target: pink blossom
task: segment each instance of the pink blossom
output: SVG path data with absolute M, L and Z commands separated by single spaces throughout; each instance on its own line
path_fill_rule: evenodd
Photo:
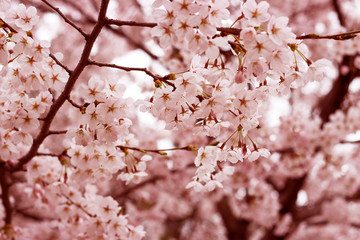
M 24 31 L 28 31 L 31 30 L 34 25 L 38 23 L 39 17 L 36 15 L 37 11 L 35 7 L 32 7 L 26 8 L 26 6 L 22 4 L 20 4 L 17 6 L 16 13 L 16 17 L 15 24 L 19 27 L 23 29 Z
M 270 14 L 266 12 L 268 11 L 269 5 L 267 2 L 263 1 L 258 4 L 253 0 L 248 0 L 243 4 L 242 9 L 242 11 L 245 16 L 249 21 L 249 24 L 256 27 L 256 26 L 260 26 L 260 24 L 266 21 L 270 18 Z

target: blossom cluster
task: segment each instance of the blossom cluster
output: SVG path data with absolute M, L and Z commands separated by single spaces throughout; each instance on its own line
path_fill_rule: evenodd
M 14 26 L 10 31 L 6 24 L 0 29 L 1 55 L 1 65 L 2 63 L 1 75 L 3 79 L 1 82 L 1 104 L 0 108 L 1 116 L 1 142 L 0 156 L 3 161 L 14 160 L 23 154 L 32 143 L 33 137 L 36 135 L 41 123 L 40 119 L 45 117 L 54 99 L 54 94 L 58 94 L 63 88 L 69 75 L 64 69 L 57 65 L 54 59 L 49 56 L 49 43 L 45 41 L 39 41 L 32 38 L 31 28 L 38 20 L 36 13 L 36 9 L 33 7 L 26 8 L 23 3 L 11 9 L 2 16 L 6 23 Z M 62 54 L 55 54 L 60 60 Z
M 51 154 L 45 145 L 41 147 L 42 153 L 32 158 L 25 167 L 28 181 L 25 187 L 29 201 L 33 202 L 35 209 L 53 212 L 50 218 L 57 223 L 56 230 L 62 239 L 82 239 L 99 238 L 114 239 L 118 238 L 139 239 L 144 236 L 143 228 L 129 224 L 118 203 L 111 197 L 102 196 L 92 184 L 110 179 L 114 173 L 118 173 L 118 178 L 127 182 L 138 181 L 145 175 L 146 162 L 152 158 L 148 155 L 138 156 L 131 150 L 120 148 L 120 144 L 128 145 L 136 142 L 134 135 L 129 134 L 129 128 L 132 123 L 125 113 L 133 102 L 129 99 L 122 99 L 122 93 L 125 88 L 112 81 L 104 82 L 95 77 L 79 87 L 85 104 L 77 109 L 81 120 L 69 130 L 62 129 L 66 133 L 62 138 L 65 151 L 61 154 Z M 50 42 L 38 41 L 33 37 L 32 28 L 39 20 L 34 7 L 27 7 L 22 4 L 14 5 L 7 1 L 1 1 L 0 9 L 8 7 L 9 11 L 1 11 L 0 46 L 1 65 L 0 98 L 0 158 L 2 163 L 7 162 L 13 164 L 28 151 L 46 122 L 49 110 L 61 95 L 69 78 L 69 70 L 58 64 L 62 59 L 62 54 L 50 54 Z M 31 235 L 31 229 L 25 228 L 16 229 L 16 239 L 28 239 L 25 235 Z M 73 231 L 66 230 L 76 225 Z
M 199 168 L 193 182 L 188 186 L 205 186 L 214 180 L 217 186 L 221 186 L 221 181 L 215 179 L 215 171 L 224 173 L 219 162 L 232 163 L 245 159 L 253 161 L 261 156 L 268 157 L 270 153 L 265 149 L 260 147 L 252 140 L 250 132 L 260 127 L 261 113 L 259 109 L 271 96 L 285 95 L 289 93 L 291 88 L 301 87 L 307 83 L 322 78 L 330 66 L 329 60 L 321 59 L 313 63 L 306 57 L 307 51 L 306 46 L 300 42 L 287 26 L 288 18 L 271 16 L 268 12 L 269 4 L 265 2 L 257 3 L 253 0 L 246 1 L 242 6 L 239 16 L 232 26 L 240 27 L 239 34 L 234 34 L 229 29 L 216 28 L 222 22 L 228 21 L 228 14 L 226 1 L 156 1 L 155 8 L 163 4 L 163 8 L 155 9 L 154 16 L 162 22 L 152 31 L 154 37 L 168 34 L 169 39 L 161 38 L 160 46 L 167 47 L 166 43 L 171 43 L 178 48 L 185 42 L 192 46 L 191 40 L 201 35 L 205 42 L 200 52 L 194 52 L 189 71 L 177 74 L 171 74 L 168 81 L 171 81 L 172 85 L 160 79 L 156 84 L 155 93 L 151 100 L 153 104 L 150 108 L 155 116 L 166 121 L 168 129 L 181 129 L 189 127 L 196 128 L 195 133 L 214 138 L 219 141 L 216 145 L 219 153 L 211 154 L 210 161 L 201 160 L 201 164 L 194 162 Z M 230 49 L 237 60 L 226 63 L 220 53 Z M 205 159 L 200 156 L 206 152 L 214 152 L 214 148 L 210 145 L 198 151 L 197 159 Z M 187 25 L 186 32 L 180 31 L 183 25 Z M 183 11 L 191 17 L 184 18 Z M 230 170 L 224 175 L 232 175 Z M 217 39 L 220 44 L 216 44 Z

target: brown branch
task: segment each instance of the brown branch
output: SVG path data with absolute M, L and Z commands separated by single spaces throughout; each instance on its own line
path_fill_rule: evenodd
M 161 77 L 154 74 L 147 69 L 146 68 L 128 67 L 121 66 L 114 64 L 110 64 L 97 62 L 95 61 L 89 60 L 88 63 L 88 65 L 92 65 L 100 67 L 105 67 L 114 68 L 126 71 L 128 72 L 133 71 L 141 71 L 152 77 L 153 79 L 157 79 L 161 78 Z
M 85 209 L 84 208 L 81 204 L 75 202 L 69 197 L 64 194 L 57 194 L 64 197 L 72 204 L 78 208 L 82 211 L 87 215 L 90 217 L 93 217 L 97 216 L 90 213 Z
M 238 239 L 244 240 L 248 239 L 247 233 L 247 229 L 249 224 L 249 221 L 242 219 L 238 219 L 233 215 L 233 211 L 232 211 L 228 202 L 228 198 L 227 197 L 223 197 L 217 204 L 217 209 L 221 216 L 225 227 L 226 227 L 227 231 L 227 236 L 228 240 L 240 240 Z
M 153 177 L 148 179 L 142 182 L 131 187 L 126 188 L 126 189 L 115 196 L 113 196 L 115 200 L 116 199 L 123 198 L 128 196 L 129 194 L 138 189 L 139 189 L 144 186 L 148 184 L 154 183 L 157 182 L 157 181 L 165 178 L 164 176 L 155 176 Z
M 344 56 L 342 62 L 339 66 L 339 74 L 338 78 L 334 82 L 332 88 L 329 93 L 318 102 L 317 107 L 320 111 L 320 116 L 324 125 L 329 120 L 330 115 L 340 108 L 341 105 L 344 100 L 347 93 L 348 93 L 348 89 L 350 84 L 354 78 L 360 75 L 360 71 L 354 67 L 354 60 L 355 56 Z M 341 74 L 341 69 L 344 65 L 350 68 L 349 72 L 345 74 Z
M 67 130 L 56 131 L 54 130 L 55 131 L 49 130 L 48 135 L 53 135 L 62 134 L 66 134 L 67 132 Z
M 81 110 L 83 109 L 83 106 L 79 105 L 70 99 L 70 97 L 66 99 L 72 106 Z
M 60 66 L 70 75 L 72 74 L 72 71 L 66 66 L 59 61 L 54 55 L 50 53 L 49 56 Z
M 343 33 L 331 35 L 324 35 L 310 34 L 298 36 L 295 38 L 300 39 L 324 39 L 341 40 L 345 40 L 352 39 L 356 37 L 359 32 L 360 34 L 360 30 L 355 30 L 357 31 L 354 31 Z
M 191 145 L 183 147 L 170 148 L 166 149 L 144 149 L 133 147 L 131 147 L 119 145 L 115 147 L 122 149 L 120 150 L 125 151 L 128 149 L 138 151 L 144 153 L 150 152 L 157 153 L 161 155 L 166 155 L 165 151 L 172 151 L 179 150 L 194 151 L 195 149 L 195 147 Z
M 136 48 L 140 49 L 150 56 L 152 59 L 157 60 L 158 60 L 159 57 L 155 55 L 141 43 L 138 42 L 133 40 L 133 39 L 126 34 L 120 29 L 115 29 L 111 26 L 107 25 L 106 28 L 113 32 L 115 34 L 122 37 L 126 38 L 129 44 Z
M 333 6 L 336 13 L 338 17 L 340 24 L 345 27 L 346 25 L 345 16 L 341 9 L 341 7 L 338 0 L 332 0 Z
M 60 9 L 55 7 L 46 0 L 40 0 L 56 12 L 62 17 L 64 21 L 70 25 L 75 29 L 86 39 L 89 37 L 88 34 L 85 33 L 81 28 L 76 25 L 61 12 Z
M 106 24 L 120 26 L 130 26 L 147 27 L 152 28 L 158 25 L 157 23 L 147 22 L 143 22 L 129 21 L 125 21 L 113 19 L 106 19 Z
M 88 60 L 95 41 L 100 33 L 105 23 L 106 12 L 109 4 L 109 0 L 102 0 L 100 11 L 98 17 L 98 22 L 94 27 L 91 33 L 86 40 L 86 44 L 85 45 L 80 59 L 76 67 L 70 76 L 65 86 L 63 91 L 58 98 L 52 105 L 46 117 L 43 125 L 38 135 L 35 139 L 30 149 L 27 154 L 20 158 L 18 163 L 11 168 L 11 171 L 18 171 L 22 169 L 24 165 L 30 161 L 32 157 L 36 155 L 38 149 L 44 140 L 48 135 L 51 124 L 55 116 L 61 107 L 67 99 L 69 99 L 70 94 L 76 82 L 80 75 L 88 64 Z
M 299 178 L 291 178 L 287 179 L 284 189 L 280 192 L 280 202 L 282 207 L 280 211 L 280 212 L 284 214 L 288 212 L 292 212 L 296 206 L 296 202 L 299 190 L 301 190 L 302 187 L 306 179 L 307 175 L 305 175 Z
M 4 27 L 8 28 L 11 32 L 16 33 L 18 32 L 1 18 L 0 19 L 0 27 Z
M 15 209 L 14 211 L 18 214 L 24 217 L 32 220 L 35 221 L 39 222 L 44 221 L 50 221 L 55 220 L 54 218 L 44 217 L 38 216 L 38 215 L 26 212 L 26 210 L 22 209 Z
M 133 45 L 136 48 L 138 48 L 142 50 L 146 53 L 152 58 L 156 60 L 158 59 L 158 56 L 155 55 L 148 50 L 142 43 L 136 42 L 131 38 L 124 33 L 121 29 L 115 29 L 109 25 L 106 25 L 106 28 L 110 30 L 115 34 L 119 36 L 123 37 L 127 39 L 129 44 Z M 81 8 L 76 4 L 75 5 L 73 1 L 66 0 L 65 2 L 78 11 L 84 16 L 87 22 L 92 23 L 96 23 L 96 21 L 90 16 Z
M 1 198 L 3 206 L 5 210 L 5 224 L 7 225 L 11 225 L 12 219 L 12 215 L 13 209 L 11 204 L 10 201 L 9 187 L 10 187 L 9 177 L 9 173 L 5 167 L 3 163 L 0 163 L 0 176 L 1 194 Z
M 128 67 L 120 66 L 115 64 L 101 63 L 95 61 L 89 60 L 88 63 L 88 65 L 92 65 L 100 67 L 107 67 L 114 68 L 126 71 L 128 72 L 133 71 L 140 71 L 145 73 L 150 76 L 154 79 L 154 81 L 158 80 L 167 84 L 173 87 L 173 89 L 176 89 L 176 85 L 168 80 L 169 75 L 167 75 L 163 77 L 162 76 L 153 74 L 153 73 L 146 68 Z
M 61 154 L 47 153 L 38 152 L 36 155 L 37 156 L 44 156 L 55 157 L 57 158 L 63 155 Z
M 295 37 L 298 39 L 325 39 L 342 40 L 346 40 L 351 39 L 357 36 L 358 33 L 360 33 L 360 30 L 358 30 L 354 31 L 331 35 L 324 35 L 310 34 L 302 35 Z M 156 24 L 158 23 L 146 22 L 126 21 L 111 19 L 107 19 L 106 23 L 110 25 L 123 26 L 128 26 L 147 27 L 152 28 L 158 25 Z M 226 34 L 239 35 L 241 31 L 242 30 L 238 28 L 222 27 L 217 27 L 217 31 L 219 31 Z
M 352 141 L 342 140 L 338 143 L 343 144 L 359 144 L 360 142 L 360 140 Z

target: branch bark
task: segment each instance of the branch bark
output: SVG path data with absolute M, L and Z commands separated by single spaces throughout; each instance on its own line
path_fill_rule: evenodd
M 247 228 L 249 224 L 249 222 L 245 220 L 241 219 L 237 219 L 233 214 L 229 204 L 228 199 L 225 195 L 217 204 L 217 208 L 222 218 L 224 224 L 227 230 L 227 232 L 228 240 L 246 240 L 247 238 Z
M 5 223 L 6 225 L 10 225 L 12 221 L 12 214 L 13 210 L 11 205 L 10 200 L 9 188 L 11 183 L 10 184 L 9 177 L 9 173 L 8 173 L 6 168 L 5 167 L 1 162 L 0 165 L 0 177 L 1 193 L 1 197 L 2 203 L 4 207 L 5 211 Z

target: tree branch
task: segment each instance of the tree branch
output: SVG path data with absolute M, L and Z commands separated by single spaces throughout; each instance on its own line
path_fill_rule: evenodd
M 167 151 L 183 150 L 190 151 L 194 151 L 195 149 L 195 147 L 191 145 L 183 147 L 179 147 L 166 149 L 144 149 L 133 147 L 131 147 L 119 145 L 115 147 L 122 149 L 120 150 L 125 151 L 128 149 L 138 151 L 144 153 L 150 152 L 157 153 L 161 155 L 168 155 L 164 152 Z
M 120 65 L 112 64 L 102 63 L 90 60 L 88 61 L 88 65 L 94 65 L 100 67 L 105 67 L 114 68 L 126 71 L 128 72 L 133 71 L 141 71 L 145 73 L 154 79 L 162 78 L 159 76 L 157 76 L 151 72 L 147 69 L 146 68 L 130 67 L 118 66 Z
M 145 73 L 154 79 L 155 80 L 153 81 L 158 80 L 167 84 L 171 86 L 175 89 L 176 89 L 176 85 L 168 80 L 169 75 L 167 75 L 163 77 L 162 76 L 153 74 L 153 73 L 146 68 L 128 67 L 120 66 L 115 64 L 101 63 L 95 61 L 89 60 L 88 63 L 88 65 L 92 65 L 100 67 L 107 67 L 114 68 L 126 71 L 128 72 L 133 71 L 140 71 Z
M 244 240 L 248 239 L 247 232 L 247 228 L 249 224 L 249 222 L 245 220 L 240 220 L 238 219 L 234 216 L 232 211 L 228 202 L 228 198 L 227 197 L 223 197 L 217 204 L 217 209 L 221 216 L 225 227 L 226 227 L 228 240 Z
M 11 32 L 16 33 L 17 33 L 17 31 L 3 20 L 4 19 L 0 18 L 0 27 L 4 27 L 8 28 Z
M 83 106 L 79 105 L 70 99 L 70 97 L 66 99 L 72 106 L 81 110 L 83 109 Z
M 1 194 L 2 204 L 3 204 L 5 211 L 5 224 L 7 225 L 11 225 L 12 219 L 12 214 L 13 210 L 10 201 L 10 196 L 9 191 L 10 183 L 8 178 L 9 176 L 9 174 L 3 163 L 0 163 L 0 176 Z
M 49 130 L 48 135 L 53 135 L 62 134 L 66 134 L 67 132 L 67 130 L 57 131 L 55 131 Z
M 123 191 L 118 194 L 115 195 L 117 196 L 113 196 L 115 200 L 121 198 L 126 197 L 132 192 L 148 184 L 154 183 L 161 179 L 164 179 L 164 176 L 155 176 L 153 177 L 148 179 L 140 183 L 133 186 L 127 188 Z
M 340 24 L 345 27 L 346 25 L 345 17 L 341 9 L 341 7 L 338 0 L 332 0 L 333 6 L 336 13 L 338 17 Z
M 46 117 L 43 125 L 38 135 L 35 139 L 30 149 L 26 155 L 19 159 L 19 162 L 11 168 L 12 172 L 21 170 L 24 165 L 30 161 L 32 157 L 36 155 L 38 149 L 44 140 L 48 135 L 51 124 L 55 116 L 61 107 L 67 99 L 69 99 L 70 94 L 77 80 L 87 65 L 90 54 L 94 44 L 103 27 L 105 24 L 106 12 L 109 4 L 109 0 L 102 0 L 100 11 L 98 17 L 98 22 L 94 27 L 90 35 L 86 39 L 86 43 L 83 50 L 81 57 L 76 67 L 70 76 L 65 86 L 63 91 L 58 98 L 52 105 Z
M 158 25 L 157 23 L 147 22 L 143 22 L 129 21 L 125 21 L 114 19 L 106 19 L 106 24 L 110 25 L 123 26 L 130 26 L 147 27 L 152 28 Z
M 60 10 L 60 9 L 55 7 L 46 0 L 40 0 L 44 3 L 60 15 L 64 20 L 64 21 L 70 25 L 75 29 L 86 39 L 89 37 L 88 34 L 85 33 L 81 28 L 77 26 L 64 15 Z
M 329 93 L 318 102 L 317 107 L 320 111 L 320 116 L 322 120 L 323 124 L 329 121 L 329 116 L 342 106 L 341 105 L 344 100 L 351 82 L 354 78 L 360 75 L 360 71 L 354 66 L 354 60 L 355 56 L 343 56 L 343 60 L 339 66 L 339 75 L 333 84 L 333 86 Z M 349 72 L 345 74 L 341 74 L 341 68 L 344 66 L 349 67 Z
M 360 33 L 360 30 L 358 30 L 354 31 L 331 35 L 324 35 L 310 34 L 302 35 L 295 37 L 298 39 L 325 39 L 342 40 L 346 40 L 351 39 L 357 36 L 358 33 Z M 120 26 L 128 26 L 147 27 L 152 28 L 158 25 L 157 23 L 147 22 L 125 21 L 113 19 L 107 19 L 105 24 Z M 217 27 L 217 31 L 219 31 L 226 34 L 239 35 L 241 31 L 242 30 L 238 28 L 222 27 Z
M 300 39 L 325 39 L 342 40 L 346 40 L 351 39 L 356 37 L 359 32 L 360 34 L 360 30 L 355 30 L 357 31 L 354 31 L 343 33 L 331 35 L 324 35 L 310 34 L 298 36 L 295 38 Z
M 72 74 L 72 71 L 66 66 L 59 61 L 54 55 L 50 53 L 49 56 L 60 66 L 70 75 Z

